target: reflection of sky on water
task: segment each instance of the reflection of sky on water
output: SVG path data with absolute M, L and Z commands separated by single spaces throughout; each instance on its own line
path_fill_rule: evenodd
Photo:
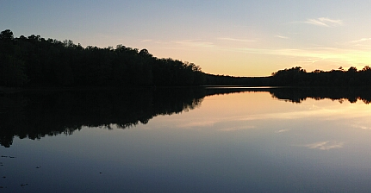
M 307 147 L 311 149 L 328 150 L 332 149 L 341 148 L 343 147 L 344 143 L 340 142 L 332 141 L 325 141 L 321 142 L 317 142 L 312 144 L 308 144 L 304 146 Z
M 203 102 L 200 108 L 186 114 L 176 115 L 170 118 L 159 117 L 153 122 L 160 122 L 165 125 L 172 125 L 168 130 L 180 129 L 184 131 L 196 133 L 194 138 L 201 138 L 205 144 L 213 143 L 215 147 L 222 149 L 229 146 L 231 152 L 239 152 L 239 159 L 244 160 L 255 167 L 267 167 L 273 170 L 283 170 L 279 179 L 272 180 L 278 182 L 284 179 L 288 182 L 296 182 L 302 186 L 308 185 L 315 186 L 321 186 L 325 192 L 336 186 L 341 187 L 346 191 L 356 187 L 360 187 L 359 191 L 370 190 L 371 187 L 365 184 L 371 173 L 367 172 L 371 169 L 371 159 L 369 155 L 371 146 L 370 141 L 371 134 L 367 129 L 371 128 L 371 106 L 367 105 L 360 101 L 352 104 L 346 101 L 341 104 L 337 101 L 308 99 L 301 104 L 289 103 L 271 99 L 267 93 L 245 93 L 241 94 L 208 97 Z M 259 175 L 268 175 L 271 171 L 259 171 Z M 218 147 L 220 143 L 224 147 Z
M 370 116 L 371 106 L 358 102 L 354 104 L 325 100 L 316 101 L 309 99 L 300 104 L 289 103 L 271 98 L 270 93 L 241 93 L 237 94 L 221 95 L 205 98 L 200 108 L 179 114 L 154 117 L 147 125 L 141 124 L 133 128 L 107 130 L 96 128 L 84 128 L 70 136 L 45 137 L 39 141 L 15 139 L 14 145 L 8 149 L 1 148 L 1 153 L 18 157 L 13 160 L 0 159 L 4 166 L 0 169 L 9 181 L 7 186 L 14 187 L 4 190 L 16 190 L 22 192 L 52 191 L 67 192 L 72 190 L 82 192 L 131 192 L 272 192 L 369 192 L 371 188 L 368 181 L 371 176 L 371 159 L 370 155 L 371 123 Z M 27 187 L 19 187 L 20 183 L 28 183 Z

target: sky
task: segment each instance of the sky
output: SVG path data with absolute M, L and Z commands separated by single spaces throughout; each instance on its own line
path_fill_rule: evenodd
M 341 67 L 347 69 L 352 66 L 362 69 L 366 65 L 371 65 L 371 1 L 365 0 L 282 0 L 278 1 L 268 0 L 151 0 L 60 0 L 56 1 L 36 0 L 29 1 L 23 0 L 0 0 L 0 31 L 9 29 L 13 32 L 15 37 L 33 35 L 60 40 L 72 40 L 75 44 L 80 43 L 83 47 L 90 46 L 104 47 L 122 45 L 140 50 L 145 48 L 157 58 L 171 58 L 194 63 L 202 68 L 203 72 L 215 74 L 238 76 L 268 76 L 272 73 L 282 69 L 300 66 L 308 71 L 318 69 L 327 71 Z

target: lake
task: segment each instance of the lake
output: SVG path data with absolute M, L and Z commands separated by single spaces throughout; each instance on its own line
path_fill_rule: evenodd
M 216 88 L 190 88 L 111 90 L 36 91 L 19 92 L 0 95 L 0 192 L 6 192 L 371 192 L 371 164 L 371 90 L 360 88 L 355 89 L 345 88 L 276 88 L 218 87 Z

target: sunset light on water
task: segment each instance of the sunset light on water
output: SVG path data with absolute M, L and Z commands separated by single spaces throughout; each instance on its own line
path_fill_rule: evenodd
M 147 192 L 151 193 L 166 192 L 188 193 L 261 192 L 283 193 L 342 192 L 371 193 L 371 56 L 371 2 L 364 0 L 342 1 L 331 0 L 293 1 L 218 0 L 208 1 L 141 0 L 137 1 L 120 0 L 8 1 L 0 1 L 0 192 L 38 192 Z

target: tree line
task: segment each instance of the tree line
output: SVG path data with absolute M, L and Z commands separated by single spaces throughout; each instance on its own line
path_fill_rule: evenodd
M 79 44 L 75 44 L 70 40 L 59 41 L 54 39 L 45 39 L 38 35 L 22 36 L 15 38 L 12 31 L 5 30 L 0 33 L 0 87 L 69 87 L 105 87 L 109 86 L 118 87 L 123 86 L 127 87 L 134 86 L 187 86 L 210 85 L 231 85 L 254 86 L 364 86 L 371 85 L 371 67 L 367 66 L 360 70 L 355 67 L 351 67 L 347 70 L 341 68 L 329 71 L 316 70 L 312 72 L 308 72 L 300 67 L 295 67 L 277 71 L 266 77 L 237 77 L 225 75 L 215 75 L 202 72 L 201 68 L 193 63 L 185 62 L 169 58 L 156 58 L 145 49 L 140 50 L 119 45 L 114 48 L 110 47 L 104 48 L 89 46 L 84 48 Z
M 193 63 L 185 62 L 168 58 L 157 58 L 152 55 L 145 49 L 140 50 L 133 48 L 118 45 L 115 49 L 111 47 L 101 48 L 90 46 L 84 48 L 79 44 L 75 44 L 70 40 L 60 41 L 53 39 L 47 39 L 43 38 L 38 35 L 22 36 L 15 38 L 11 30 L 5 30 L 0 33 L 0 86 L 10 87 L 19 86 L 151 86 L 156 85 L 169 86 L 199 85 L 204 84 L 204 76 L 201 68 Z
M 341 67 L 338 69 L 334 69 L 330 71 L 315 70 L 311 72 L 308 72 L 300 67 L 295 67 L 288 69 L 280 70 L 276 72 L 272 73 L 270 84 L 278 86 L 344 86 L 348 87 L 355 86 L 367 86 L 371 85 L 371 67 L 367 66 L 359 70 L 355 67 L 351 67 L 347 70 L 345 70 Z
M 232 85 L 251 86 L 269 86 L 270 84 L 270 77 L 237 77 L 225 75 L 219 75 L 209 74 L 205 73 L 204 76 L 205 84 L 208 85 Z

